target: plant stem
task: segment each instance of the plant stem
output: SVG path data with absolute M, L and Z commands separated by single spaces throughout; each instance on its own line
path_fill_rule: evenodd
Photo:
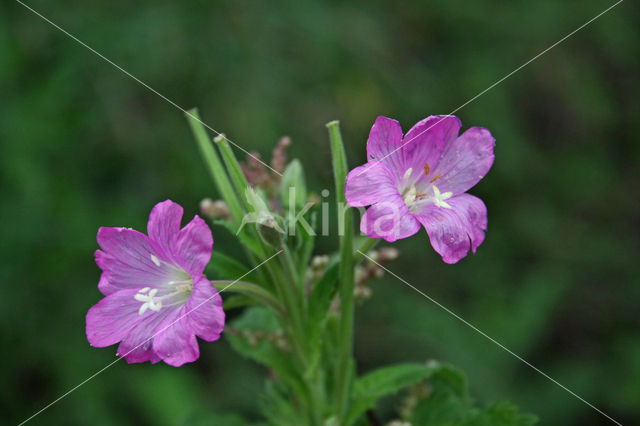
M 336 414 L 339 424 L 343 424 L 346 416 L 349 404 L 349 398 L 353 372 L 353 361 L 352 357 L 353 345 L 354 282 L 353 257 L 353 230 L 352 213 L 346 204 L 345 194 L 344 190 L 348 171 L 344 147 L 338 121 L 333 121 L 327 124 L 331 145 L 336 191 L 336 196 L 338 223 L 343 223 L 343 234 L 340 238 L 340 263 L 338 276 L 341 306 L 341 311 L 338 346 L 338 368 L 336 380 Z
M 246 196 L 246 191 L 249 186 L 249 184 L 224 134 L 220 134 L 214 138 L 214 142 L 218 145 L 222 157 L 239 196 L 247 211 L 250 210 L 250 206 L 247 201 Z
M 380 240 L 372 238 L 368 238 L 360 247 L 355 250 L 353 258 L 355 263 L 359 262 L 364 256 L 366 254 L 378 244 Z
M 204 127 L 201 122 L 197 109 L 194 108 L 186 113 L 187 118 L 209 171 L 220 193 L 227 204 L 232 217 L 239 224 L 244 216 L 244 211 L 227 175 L 219 156 L 214 148 Z
M 234 222 L 240 225 L 246 211 L 241 203 L 241 200 L 236 193 L 226 172 L 219 155 L 213 146 L 205 128 L 203 126 L 196 108 L 188 110 L 186 114 L 188 121 L 207 166 L 209 172 L 222 197 L 226 202 Z M 254 266 L 259 263 L 255 256 L 249 249 L 245 248 L 245 253 Z M 257 273 L 268 282 L 263 272 L 260 268 Z
M 291 252 L 286 245 L 283 245 L 283 251 L 280 255 L 284 270 L 285 270 L 296 299 L 297 305 L 300 309 L 306 322 L 306 312 L 305 307 L 306 307 L 303 284 L 298 273 L 298 270 L 291 254 Z
M 284 310 L 280 302 L 270 292 L 259 286 L 251 283 L 240 281 L 217 280 L 213 281 L 210 281 L 214 287 L 220 291 L 227 291 L 239 293 L 253 298 L 270 306 L 279 313 L 283 314 Z

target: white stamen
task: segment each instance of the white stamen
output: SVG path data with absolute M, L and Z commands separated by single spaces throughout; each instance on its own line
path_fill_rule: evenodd
M 159 267 L 161 266 L 161 262 L 160 261 L 156 256 L 152 254 L 150 257 L 154 264 Z
M 139 290 L 139 293 L 145 293 L 149 291 L 150 289 L 150 287 L 144 287 L 143 289 Z
M 453 193 L 449 192 L 441 193 L 438 187 L 434 185 L 433 184 L 433 188 L 434 194 L 433 199 L 434 203 L 436 206 L 450 209 L 452 208 L 449 204 L 444 201 L 452 197 Z
M 403 177 L 404 180 L 408 180 L 410 177 L 412 173 L 413 169 L 410 167 L 411 168 L 407 169 Z

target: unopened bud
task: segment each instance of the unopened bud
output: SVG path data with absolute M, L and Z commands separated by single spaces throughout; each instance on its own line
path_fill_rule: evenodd
M 356 300 L 359 304 L 363 302 L 371 297 L 372 292 L 370 288 L 366 286 L 358 286 L 354 288 L 354 296 Z
M 317 269 L 325 268 L 328 265 L 329 261 L 329 257 L 326 255 L 320 255 L 318 256 L 314 256 L 311 261 L 311 264 L 312 268 Z
M 269 217 L 264 219 L 257 222 L 258 231 L 263 240 L 267 243 L 273 247 L 278 249 L 282 247 L 283 242 L 285 234 L 284 232 L 273 217 Z
M 287 157 L 286 153 L 287 149 L 291 144 L 291 139 L 287 136 L 283 136 L 285 137 L 280 138 L 276 147 L 273 151 L 272 160 L 272 166 L 275 171 L 281 174 L 284 172 Z
M 202 215 L 212 220 L 219 219 L 227 219 L 230 217 L 230 213 L 229 209 L 227 205 L 224 201 L 220 200 L 213 201 L 209 198 L 204 198 L 200 203 L 200 210 Z
M 399 255 L 399 252 L 396 248 L 392 247 L 384 247 L 379 250 L 379 257 L 380 261 L 391 261 L 397 259 Z
M 282 177 L 280 189 L 280 196 L 282 203 L 285 208 L 292 206 L 302 209 L 306 202 L 307 197 L 305 181 L 303 169 L 301 163 L 295 158 L 286 168 Z

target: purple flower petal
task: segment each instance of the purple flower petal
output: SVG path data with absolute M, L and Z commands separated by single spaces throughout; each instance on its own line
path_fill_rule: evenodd
M 439 162 L 445 146 L 453 142 L 458 135 L 461 126 L 461 122 L 456 116 L 431 116 L 420 121 L 407 132 L 403 140 L 403 148 L 406 168 L 412 168 L 420 174 L 422 180 L 428 180 L 435 176 L 434 172 Z M 429 171 L 428 175 L 425 173 Z
M 151 211 L 147 227 L 148 234 L 154 245 L 166 258 L 171 259 L 174 247 L 176 235 L 179 231 L 183 214 L 183 208 L 178 204 L 170 200 L 156 204 Z
M 396 194 L 371 206 L 361 218 L 360 231 L 373 238 L 383 238 L 388 241 L 391 242 L 414 235 L 420 228 L 420 224 L 413 216 L 399 194 Z
M 155 262 L 161 255 L 155 251 L 146 235 L 132 229 L 101 227 L 98 232 L 97 239 L 102 250 L 95 251 L 96 262 L 103 272 L 98 287 L 103 294 L 108 295 L 120 289 L 137 287 L 141 288 L 146 286 L 150 283 L 166 280 L 171 272 L 169 266 L 165 264 L 159 265 Z
M 484 240 L 484 232 L 487 226 L 487 216 L 485 204 L 476 197 L 467 194 L 463 194 L 448 200 L 451 209 L 430 205 L 421 212 L 417 212 L 416 217 L 426 229 L 433 247 L 442 257 L 446 263 L 455 263 L 467 255 L 470 248 L 475 252 L 477 248 Z
M 185 307 L 185 311 L 188 315 L 190 326 L 197 336 L 207 341 L 216 341 L 220 336 L 224 327 L 225 319 L 225 314 L 222 308 L 222 299 L 218 293 L 218 291 L 205 277 L 195 283 L 193 292 Z
M 428 233 L 431 244 L 435 251 L 441 255 L 444 262 L 452 264 L 457 262 L 464 257 L 469 252 L 470 243 L 464 223 L 459 216 L 454 210 L 442 208 L 431 205 L 415 216 L 422 224 Z
M 492 166 L 494 159 L 494 150 L 495 140 L 488 129 L 477 127 L 472 127 L 465 132 L 451 143 L 445 147 L 441 160 L 433 174 L 441 177 L 436 181 L 441 192 L 453 192 L 454 195 L 464 193 L 482 179 Z
M 181 267 L 195 279 L 201 277 L 204 270 L 211 258 L 213 239 L 211 231 L 203 219 L 196 215 L 185 227 L 180 230 L 177 234 L 173 256 Z
M 159 325 L 157 334 L 153 341 L 153 349 L 158 356 L 166 363 L 173 366 L 178 367 L 185 363 L 195 361 L 199 356 L 199 349 L 195 335 L 190 326 L 185 305 L 182 309 L 174 311 Z
M 139 289 L 123 289 L 111 294 L 104 298 L 97 304 L 90 308 L 86 316 L 86 333 L 88 341 L 92 346 L 99 347 L 104 347 L 112 345 L 121 341 L 142 319 L 138 314 L 140 303 L 134 299 Z
M 464 193 L 452 198 L 448 201 L 452 208 L 464 222 L 466 227 L 467 233 L 471 240 L 471 248 L 474 255 L 477 248 L 481 245 L 485 238 L 485 232 L 488 226 L 487 211 L 486 207 L 482 200 L 472 195 Z
M 388 165 L 393 170 L 404 170 L 404 159 L 401 147 L 403 134 L 400 124 L 395 120 L 386 117 L 380 116 L 376 120 L 371 130 L 367 143 L 367 157 L 368 161 L 381 161 Z
M 161 358 L 154 350 L 153 345 L 159 331 L 162 330 L 162 323 L 170 317 L 177 317 L 179 310 L 164 309 L 159 312 L 150 312 L 141 316 L 142 318 L 136 326 L 128 332 L 121 342 L 118 348 L 118 355 L 124 357 L 128 363 L 133 363 L 149 361 L 153 363 L 158 362 Z
M 375 161 L 373 161 L 350 171 L 346 179 L 345 194 L 348 205 L 355 207 L 367 206 L 398 193 L 395 181 L 395 176 L 392 170 L 383 163 Z

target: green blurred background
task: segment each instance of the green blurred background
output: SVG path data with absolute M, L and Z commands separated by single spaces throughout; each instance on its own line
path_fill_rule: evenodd
M 483 198 L 489 209 L 489 232 L 479 252 L 454 266 L 445 265 L 430 247 L 425 232 L 395 244 L 403 256 L 388 267 L 625 425 L 640 424 L 640 209 L 639 8 L 628 0 L 457 113 L 465 126 L 488 126 L 497 140 L 495 166 L 472 193 Z M 427 115 L 448 113 L 610 5 L 610 1 L 482 1 L 410 2 L 190 1 L 88 2 L 30 0 L 28 4 L 183 107 L 199 106 L 204 121 L 247 149 L 260 151 L 267 159 L 279 135 L 292 136 L 292 154 L 303 161 L 311 189 L 333 188 L 325 122 L 340 119 L 352 167 L 364 162 L 366 136 L 377 114 L 397 118 L 406 129 Z M 91 349 L 84 335 L 84 313 L 101 297 L 96 287 L 100 271 L 93 261 L 98 226 L 128 226 L 144 230 L 149 211 L 156 202 L 170 198 L 184 205 L 188 215 L 196 214 L 199 200 L 215 193 L 182 113 L 16 3 L 0 3 L 0 279 L 0 331 L 3 344 L 0 389 L 0 424 L 16 424 L 115 359 L 115 348 Z M 420 361 L 433 358 L 454 363 L 468 373 L 472 394 L 482 404 L 506 398 L 541 417 L 541 425 L 607 425 L 610 421 L 388 275 L 372 284 L 374 297 L 357 310 L 356 350 L 360 372 L 396 361 Z M 253 421 L 260 420 L 256 402 L 265 380 L 265 370 L 235 355 L 225 341 L 201 345 L 201 360 L 185 367 L 116 364 L 33 420 L 32 424 L 111 425 L 233 424 L 236 414 Z M 238 247 L 226 230 L 214 228 L 215 250 L 239 254 Z M 336 249 L 335 237 L 318 240 L 318 254 Z

